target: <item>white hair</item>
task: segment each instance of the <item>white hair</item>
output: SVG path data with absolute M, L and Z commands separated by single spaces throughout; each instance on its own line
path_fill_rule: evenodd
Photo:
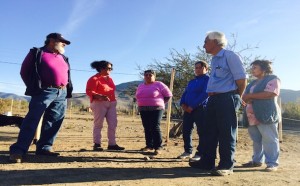
M 216 40 L 219 46 L 223 47 L 222 48 L 226 47 L 227 43 L 227 40 L 224 33 L 216 31 L 209 31 L 211 32 L 207 32 L 207 35 L 208 39 L 212 40 Z

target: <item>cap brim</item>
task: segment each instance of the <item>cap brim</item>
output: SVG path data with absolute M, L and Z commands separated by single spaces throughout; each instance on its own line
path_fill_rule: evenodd
M 68 46 L 71 42 L 67 40 L 63 39 L 60 39 L 61 42 L 67 44 Z

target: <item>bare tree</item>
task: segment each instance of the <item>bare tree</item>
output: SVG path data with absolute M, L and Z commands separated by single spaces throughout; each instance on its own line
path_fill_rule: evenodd
M 185 51 L 184 49 L 181 53 L 174 49 L 171 49 L 170 52 L 169 57 L 166 57 L 164 61 L 160 61 L 155 59 L 153 63 L 150 64 L 143 68 L 139 65 L 138 68 L 141 72 L 147 69 L 152 69 L 156 71 L 157 75 L 156 79 L 161 81 L 168 85 L 170 84 L 170 76 L 172 68 L 175 68 L 176 72 L 173 91 L 173 99 L 178 101 L 183 93 L 187 84 L 194 76 L 194 64 L 196 61 L 203 60 L 207 61 L 210 65 L 210 63 L 212 56 L 206 53 L 202 47 L 198 46 L 196 54 L 191 54 Z M 256 59 L 260 58 L 260 56 L 254 56 L 250 52 L 258 48 L 258 44 L 254 46 L 248 45 L 244 46 L 240 49 L 238 49 L 237 40 L 237 34 L 232 34 L 230 38 L 232 38 L 232 42 L 229 42 L 226 49 L 231 50 L 235 52 L 240 56 L 244 63 L 244 65 L 249 73 L 249 64 Z

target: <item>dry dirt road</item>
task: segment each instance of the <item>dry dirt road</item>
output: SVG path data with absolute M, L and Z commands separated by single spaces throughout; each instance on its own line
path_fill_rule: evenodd
M 139 117 L 118 116 L 119 124 L 117 132 L 118 139 L 117 140 L 119 145 L 126 147 L 125 152 L 114 152 L 110 151 L 96 152 L 92 151 L 92 119 L 91 115 L 83 115 L 77 114 L 71 119 L 66 119 L 54 145 L 54 150 L 61 153 L 61 157 L 43 157 L 34 155 L 35 145 L 31 146 L 24 163 L 18 164 L 12 164 L 8 163 L 9 145 L 15 142 L 19 129 L 12 126 L 0 127 L 0 185 L 109 185 L 113 186 L 150 185 L 176 185 L 180 186 L 209 185 L 281 185 L 300 185 L 300 134 L 296 132 L 283 132 L 283 142 L 281 143 L 280 166 L 278 172 L 265 172 L 264 167 L 260 168 L 244 168 L 239 165 L 249 161 L 251 157 L 252 146 L 246 129 L 239 129 L 239 140 L 237 146 L 236 158 L 237 163 L 233 175 L 222 177 L 216 177 L 189 167 L 187 161 L 182 161 L 175 158 L 183 151 L 183 146 L 182 137 L 175 139 L 170 139 L 164 148 L 163 154 L 149 160 L 145 160 L 145 157 L 151 154 L 144 154 L 138 150 L 145 146 L 143 130 Z M 103 132 L 104 144 L 102 146 L 107 147 L 106 132 L 106 126 Z M 196 146 L 197 140 L 196 134 L 194 130 L 194 146 Z M 163 121 L 162 128 L 164 136 L 165 134 L 165 123 Z

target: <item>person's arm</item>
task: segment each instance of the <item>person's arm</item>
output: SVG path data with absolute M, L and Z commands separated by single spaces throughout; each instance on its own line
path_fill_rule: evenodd
M 199 93 L 194 99 L 191 105 L 189 105 L 190 109 L 190 111 L 194 110 L 195 109 L 201 105 L 208 97 L 208 95 L 206 91 L 209 78 L 207 77 L 209 76 L 204 76 L 202 80 L 202 81 L 199 82 L 199 83 L 195 85 L 196 87 L 194 88 L 198 89 Z
M 266 86 L 266 87 L 263 92 L 252 93 L 246 94 L 243 95 L 243 100 L 247 102 L 250 102 L 255 99 L 271 99 L 279 95 L 280 89 L 280 80 L 276 79 L 272 79 Z
M 21 77 L 26 86 L 29 82 L 31 78 L 30 75 L 34 70 L 34 63 L 33 65 L 34 61 L 33 62 L 34 55 L 32 51 L 30 51 L 25 58 L 22 64 L 20 72 Z
M 237 91 L 241 98 L 242 98 L 243 95 L 247 85 L 247 79 L 240 79 L 235 81 L 237 85 L 238 88 Z M 241 99 L 241 103 L 243 107 L 244 106 L 245 107 L 247 102 L 248 101 L 246 101 L 243 99 Z
M 243 96 L 243 100 L 248 103 L 249 102 L 251 102 L 251 100 L 256 99 L 269 99 L 273 98 L 277 96 L 277 94 L 273 92 L 268 92 L 264 91 L 264 92 L 253 93 L 245 94 Z
M 181 97 L 180 101 L 180 105 L 186 104 L 185 103 L 186 89 L 185 90 Z
M 244 67 L 243 68 L 243 63 L 240 57 L 235 53 L 231 51 L 227 51 L 225 56 L 226 56 L 227 63 L 231 73 L 232 74 L 234 79 L 237 86 L 237 90 L 239 95 L 242 96 L 244 92 L 247 85 L 247 77 L 248 77 Z
M 93 77 L 89 79 L 86 86 L 86 93 L 90 98 L 91 101 L 95 99 L 98 100 L 109 101 L 109 98 L 107 96 L 103 95 L 100 94 L 95 91 L 97 86 L 97 81 L 95 77 Z
M 239 79 L 235 81 L 238 88 L 237 90 L 239 95 L 242 97 L 243 94 L 247 85 L 247 79 Z
M 166 85 L 161 82 L 159 84 L 160 88 L 160 92 L 161 94 L 164 98 L 164 102 L 166 103 L 166 99 L 168 101 L 172 96 L 172 92 L 170 90 Z

